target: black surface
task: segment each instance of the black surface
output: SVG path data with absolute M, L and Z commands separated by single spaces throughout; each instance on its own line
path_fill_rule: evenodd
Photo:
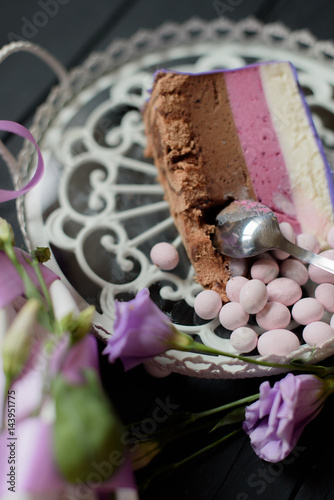
M 170 0 L 166 2 L 150 0 L 89 0 L 49 1 L 59 7 L 57 12 L 49 15 L 44 26 L 35 29 L 31 26 L 47 1 L 12 0 L 3 4 L 0 19 L 0 45 L 23 36 L 49 50 L 68 68 L 79 64 L 94 50 L 102 49 L 115 38 L 132 36 L 139 28 L 154 28 L 167 20 L 182 21 L 194 16 L 212 19 L 223 13 L 233 19 L 240 19 L 251 15 L 265 22 L 281 21 L 291 29 L 307 29 L 319 39 L 334 39 L 334 2 L 330 0 L 305 1 L 301 0 L 222 0 L 218 2 L 191 0 Z M 329 400 L 323 412 L 305 431 L 294 454 L 282 464 L 271 465 L 258 459 L 252 450 L 245 435 L 241 434 L 226 445 L 193 462 L 142 495 L 142 499 L 246 500 L 251 499 L 292 500 L 330 500 L 334 498 L 334 478 L 332 461 L 329 457 L 333 447 L 333 401 Z M 174 374 L 165 379 L 154 379 L 140 367 L 124 375 L 121 365 L 107 366 L 104 358 L 103 369 L 108 390 L 124 420 L 128 422 L 141 417 L 150 417 L 158 399 L 163 400 L 167 398 L 181 409 L 198 410 L 221 404 L 257 391 L 260 380 L 226 381 L 199 380 Z M 12 56 L 0 66 L 0 119 L 11 119 L 27 126 L 37 106 L 42 103 L 55 80 L 49 70 L 31 56 L 25 54 Z M 23 243 L 16 220 L 15 202 L 0 205 L 0 216 L 7 218 L 14 227 L 19 247 Z M 5 165 L 0 166 L 0 186 L 8 188 L 11 184 Z M 5 135 L 5 141 L 16 155 L 22 144 Z

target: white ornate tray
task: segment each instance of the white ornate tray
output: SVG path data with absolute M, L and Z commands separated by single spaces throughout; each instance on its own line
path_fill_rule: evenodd
M 115 42 L 102 53 L 93 53 L 82 66 L 73 70 L 50 94 L 47 100 L 37 112 L 31 130 L 39 142 L 46 163 L 46 173 L 42 183 L 17 205 L 20 221 L 29 246 L 50 245 L 53 253 L 51 267 L 67 281 L 79 303 L 96 305 L 96 330 L 104 338 L 112 329 L 115 298 L 128 299 L 143 287 L 150 287 L 152 297 L 182 330 L 199 337 L 204 343 L 233 353 L 228 336 L 216 320 L 201 325 L 193 312 L 194 297 L 201 288 L 193 279 L 193 271 L 187 258 L 163 197 L 161 188 L 156 182 L 156 168 L 143 155 L 145 140 L 140 110 L 148 96 L 153 72 L 160 67 L 191 72 L 207 71 L 216 68 L 232 68 L 262 60 L 290 60 L 296 67 L 330 162 L 334 160 L 334 103 L 333 99 L 334 77 L 334 44 L 316 41 L 307 31 L 291 32 L 280 24 L 262 25 L 252 18 L 236 23 L 220 18 L 210 22 L 193 19 L 182 25 L 168 23 L 155 31 L 142 31 L 130 39 Z M 256 376 L 278 372 L 273 369 L 256 367 L 225 357 L 192 355 L 171 351 L 151 361 L 147 369 L 160 376 L 172 371 L 200 377 L 231 378 Z M 182 258 L 175 272 L 162 272 L 150 262 L 149 253 L 153 244 L 160 241 L 175 242 Z M 25 181 L 34 167 L 28 144 L 21 152 L 19 174 L 16 178 L 17 185 Z M 313 353 L 313 360 L 318 361 L 334 353 L 334 342 L 330 342 Z M 310 356 L 311 348 L 304 345 L 290 357 Z

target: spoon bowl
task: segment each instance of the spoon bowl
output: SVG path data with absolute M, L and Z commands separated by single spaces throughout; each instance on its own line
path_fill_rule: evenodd
M 280 231 L 279 223 L 274 213 L 266 206 L 254 201 L 245 200 L 243 201 L 233 201 L 216 216 L 216 225 L 213 243 L 218 252 L 224 255 L 235 258 L 242 258 L 255 256 L 269 250 L 278 249 L 282 250 L 297 258 L 316 266 L 331 273 L 334 273 L 334 261 L 331 260 L 306 250 L 296 245 L 285 238 Z

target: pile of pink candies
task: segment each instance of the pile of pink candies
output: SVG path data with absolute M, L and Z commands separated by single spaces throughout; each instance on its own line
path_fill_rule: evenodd
M 204 290 L 195 297 L 194 307 L 196 314 L 204 320 L 212 320 L 218 316 L 222 326 L 231 332 L 230 339 L 233 348 L 239 353 L 248 353 L 257 348 L 260 355 L 275 354 L 285 357 L 300 347 L 299 337 L 291 330 L 299 325 L 303 326 L 302 336 L 305 343 L 313 347 L 318 347 L 334 336 L 334 275 L 292 257 L 283 251 L 276 250 L 259 255 L 252 265 L 250 271 L 251 279 L 241 276 L 232 277 L 227 283 L 226 291 L 229 302 L 223 305 L 219 294 L 211 290 Z M 285 237 L 299 246 L 314 253 L 319 253 L 320 247 L 318 240 L 310 234 L 303 233 L 296 236 L 290 224 L 283 221 L 279 226 Z M 331 249 L 320 252 L 325 257 L 334 260 L 334 225 L 327 234 L 327 241 Z M 313 291 L 312 296 L 302 287 L 307 284 Z M 250 316 L 256 327 L 249 324 Z M 175 256 L 176 249 L 170 251 Z M 165 264 L 160 262 L 162 269 Z M 163 252 L 159 251 L 161 258 Z

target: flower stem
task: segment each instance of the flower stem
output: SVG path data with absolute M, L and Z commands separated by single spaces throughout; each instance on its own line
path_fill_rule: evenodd
M 54 316 L 53 307 L 50 295 L 46 284 L 40 269 L 39 263 L 35 256 L 34 256 L 32 260 L 32 266 L 35 272 L 43 294 L 47 303 L 50 315 L 50 320 L 52 321 L 54 320 Z
M 195 458 L 208 451 L 219 445 L 231 437 L 232 437 L 241 431 L 243 429 L 237 429 L 233 431 L 214 442 L 208 445 L 182 460 L 179 461 L 172 465 L 175 469 L 183 465 L 192 459 Z
M 194 413 L 192 422 L 193 421 L 224 411 L 246 404 L 251 403 L 255 401 L 259 398 L 260 394 L 258 393 L 251 396 L 248 396 L 224 405 L 208 410 L 202 412 Z

